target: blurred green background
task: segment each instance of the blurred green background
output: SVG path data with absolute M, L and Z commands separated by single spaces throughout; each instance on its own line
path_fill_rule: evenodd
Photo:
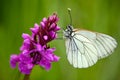
M 23 40 L 21 37 L 22 32 L 31 34 L 29 28 L 34 26 L 34 22 L 39 24 L 43 17 L 47 17 L 53 13 L 53 12 L 57 12 L 58 16 L 59 16 L 60 20 L 58 24 L 61 28 L 65 28 L 69 23 L 69 16 L 67 10 L 68 7 L 72 9 L 72 16 L 74 28 L 75 27 L 83 28 L 91 30 L 108 34 L 115 38 L 117 40 L 118 44 L 117 48 L 116 48 L 114 53 L 108 57 L 98 61 L 95 65 L 89 68 L 85 69 L 76 69 L 71 66 L 68 62 L 66 58 L 66 54 L 65 49 L 64 40 L 56 40 L 52 42 L 51 41 L 51 46 L 56 48 L 55 54 L 61 57 L 59 62 L 53 63 L 50 71 L 46 71 L 37 66 L 34 68 L 31 74 L 31 80 L 120 80 L 120 44 L 119 46 L 120 40 L 120 0 L 0 0 L 0 80 L 14 80 L 16 75 L 18 75 L 18 69 L 11 69 L 9 63 L 10 55 L 14 53 L 18 54 L 19 53 L 20 53 L 19 49 L 21 45 Z

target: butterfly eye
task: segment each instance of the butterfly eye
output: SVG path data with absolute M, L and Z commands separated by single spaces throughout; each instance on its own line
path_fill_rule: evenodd
M 68 25 L 66 29 L 68 31 L 72 32 L 73 31 L 73 27 L 70 25 Z

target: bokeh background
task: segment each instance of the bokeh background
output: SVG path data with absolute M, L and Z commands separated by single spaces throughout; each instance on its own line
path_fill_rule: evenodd
M 116 48 L 114 53 L 108 57 L 98 61 L 95 65 L 89 68 L 85 69 L 76 69 L 71 66 L 68 62 L 66 58 L 66 54 L 65 49 L 64 40 L 56 40 L 50 43 L 51 46 L 56 48 L 55 54 L 61 57 L 59 62 L 53 63 L 50 71 L 46 71 L 37 66 L 34 68 L 30 76 L 31 80 L 120 80 L 120 47 L 119 42 L 120 44 L 120 0 L 0 0 L 0 80 L 22 80 L 23 76 L 22 74 L 19 78 L 19 76 L 18 69 L 11 69 L 9 63 L 10 55 L 14 53 L 18 54 L 19 53 L 20 53 L 19 49 L 21 45 L 23 40 L 21 36 L 22 32 L 31 34 L 29 28 L 34 26 L 34 22 L 39 24 L 43 17 L 47 17 L 53 13 L 53 12 L 57 12 L 58 15 L 60 19 L 58 23 L 58 24 L 61 28 L 65 28 L 69 23 L 70 22 L 69 17 L 67 10 L 68 7 L 72 9 L 72 14 L 73 26 L 75 27 L 84 28 L 86 29 L 95 31 L 105 33 L 110 35 L 116 39 L 118 43 L 118 47 Z

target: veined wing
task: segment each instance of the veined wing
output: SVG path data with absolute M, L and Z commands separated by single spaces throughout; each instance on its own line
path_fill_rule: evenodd
M 116 40 L 110 36 L 105 34 L 94 32 L 89 31 L 85 30 L 79 30 L 78 32 L 77 30 L 75 34 L 80 35 L 82 35 L 88 38 L 89 39 L 91 39 L 92 43 L 96 46 L 98 53 L 97 53 L 99 57 L 99 59 L 106 57 L 111 54 L 114 50 L 116 48 L 117 44 Z
M 67 38 L 66 41 L 66 45 L 67 51 L 66 49 L 67 57 L 67 58 L 70 63 L 71 64 L 76 68 L 86 68 L 90 66 L 91 66 L 97 62 L 98 58 L 97 52 L 98 54 L 96 47 L 95 46 L 89 39 L 82 35 L 78 35 L 76 34 L 71 38 Z

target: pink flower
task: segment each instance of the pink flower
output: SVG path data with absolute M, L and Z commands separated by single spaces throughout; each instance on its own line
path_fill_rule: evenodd
M 55 48 L 51 48 L 46 44 L 49 42 L 57 38 L 57 34 L 56 32 L 61 29 L 57 26 L 57 21 L 60 19 L 56 16 L 58 15 L 54 13 L 53 15 L 47 18 L 43 18 L 42 22 L 40 22 L 40 25 L 36 24 L 35 23 L 34 28 L 30 28 L 31 32 L 32 30 L 32 34 L 31 36 L 28 34 L 23 33 L 22 35 L 23 39 L 24 39 L 23 44 L 20 49 L 21 51 L 22 52 L 18 55 L 14 55 L 16 54 L 11 55 L 10 60 L 11 67 L 14 68 L 16 67 L 16 64 L 18 64 L 19 70 L 24 74 L 30 74 L 31 71 L 35 65 L 39 65 L 47 70 L 49 70 L 51 67 L 51 63 L 54 62 L 58 61 L 59 59 L 59 57 L 54 54 Z

